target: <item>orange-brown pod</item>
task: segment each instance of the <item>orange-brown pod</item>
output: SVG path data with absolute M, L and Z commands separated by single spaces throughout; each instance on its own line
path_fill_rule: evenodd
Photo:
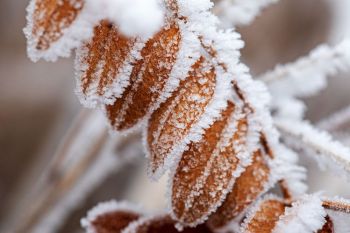
M 70 26 L 74 21 L 82 9 L 84 4 L 84 0 L 63 0 L 59 1 L 55 0 L 36 0 L 34 3 L 34 7 L 32 15 L 32 19 L 33 24 L 31 33 L 36 43 L 34 46 L 37 50 L 41 50 L 43 51 L 49 49 L 52 44 L 57 41 L 63 36 L 64 30 Z
M 204 113 L 207 106 L 211 100 L 214 94 L 216 83 L 216 76 L 214 68 L 202 57 L 192 68 L 188 76 L 184 81 L 180 82 L 178 89 L 174 92 L 172 96 L 165 101 L 151 116 L 147 131 L 147 140 L 150 156 L 150 170 L 152 174 L 156 173 L 162 169 L 165 161 L 174 148 L 183 141 L 185 137 L 189 134 L 191 129 L 201 118 Z
M 106 105 L 106 109 L 107 115 L 111 124 L 115 130 L 123 130 L 131 128 L 147 115 L 154 111 L 155 105 L 158 101 L 170 76 L 173 67 L 176 61 L 181 39 L 180 31 L 176 24 L 172 24 L 169 26 L 164 28 L 146 43 L 144 48 L 141 51 L 141 58 L 135 63 L 130 76 L 130 85 L 125 90 L 121 97 L 116 99 L 116 101 L 111 105 Z
M 237 156 L 239 149 L 235 147 L 245 146 L 246 126 L 246 119 L 239 107 L 235 108 L 233 103 L 229 102 L 227 109 L 222 112 L 222 117 L 206 130 L 202 140 L 197 143 L 191 143 L 183 154 L 176 171 L 173 182 L 172 191 L 172 206 L 174 214 L 179 221 L 186 225 L 195 225 L 203 221 L 220 205 L 235 179 L 233 175 L 241 161 Z
M 261 195 L 265 190 L 266 183 L 269 182 L 270 173 L 270 169 L 266 162 L 262 151 L 258 150 L 255 154 L 253 158 L 253 163 L 249 166 L 246 169 L 236 181 L 231 192 L 227 195 L 226 199 L 220 208 L 211 216 L 209 220 L 209 224 L 214 228 L 219 228 L 224 226 L 232 220 L 239 215 Z

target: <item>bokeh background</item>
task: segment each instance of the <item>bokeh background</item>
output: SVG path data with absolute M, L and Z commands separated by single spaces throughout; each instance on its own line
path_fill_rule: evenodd
M 82 108 L 74 93 L 75 86 L 73 64 L 73 59 L 60 59 L 57 63 L 39 62 L 34 64 L 26 57 L 26 43 L 22 30 L 25 25 L 25 10 L 28 0 L 0 0 L 0 142 L 0 206 L 0 227 L 9 226 L 21 221 L 18 214 L 25 211 L 28 206 L 23 202 L 36 186 L 37 182 L 50 162 L 62 139 L 71 126 L 74 118 L 78 115 Z M 338 1 L 340 6 L 348 0 L 336 0 L 332 1 L 320 0 L 282 0 L 277 4 L 272 6 L 266 10 L 256 19 L 252 25 L 239 29 L 246 43 L 246 47 L 243 51 L 243 59 L 250 68 L 254 75 L 260 74 L 280 63 L 290 62 L 303 55 L 320 43 L 328 42 L 333 43 L 339 40 L 346 27 L 339 22 L 344 22 L 347 14 L 341 11 L 343 7 L 336 7 Z M 144 166 L 138 164 L 129 166 L 103 181 L 99 186 L 58 228 L 57 232 L 80 232 L 79 219 L 91 207 L 100 201 L 116 198 L 122 198 L 127 192 L 129 182 L 139 186 L 146 185 L 144 180 L 145 172 L 134 173 L 135 168 Z M 330 114 L 350 104 L 349 73 L 330 78 L 330 86 L 320 94 L 307 100 L 308 108 L 307 117 L 315 123 Z M 350 198 L 350 192 L 346 183 L 325 172 L 320 172 L 311 160 L 303 159 L 303 163 L 309 168 L 309 175 L 310 191 L 323 190 L 330 194 L 340 194 Z M 138 163 L 143 163 L 142 158 Z

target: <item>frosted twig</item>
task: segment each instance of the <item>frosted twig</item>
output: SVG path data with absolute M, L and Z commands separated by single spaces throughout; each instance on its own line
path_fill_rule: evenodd
M 325 209 L 327 209 L 339 212 L 343 212 L 349 214 L 350 214 L 350 201 L 342 198 L 323 198 L 322 200 L 323 204 L 322 204 Z
M 271 4 L 278 2 L 278 0 L 219 0 L 214 9 L 216 14 L 222 17 L 222 20 L 225 26 L 234 26 L 247 25 L 251 23 L 255 18 L 255 17 L 259 15 L 263 9 L 267 7 Z
M 341 127 L 348 123 L 350 124 L 350 106 L 347 107 L 339 111 L 324 119 L 317 124 L 320 128 L 330 131 L 331 130 L 336 130 L 341 129 Z
M 312 153 L 317 160 L 318 161 L 322 161 L 321 164 L 323 163 L 321 155 L 326 157 L 327 161 L 331 161 L 332 165 L 335 165 L 342 170 L 347 172 L 347 174 L 350 173 L 350 149 L 343 145 L 338 141 L 334 141 L 332 137 L 327 132 L 321 131 L 313 127 L 312 125 L 305 121 L 299 121 L 288 119 L 275 119 L 275 123 L 279 130 L 288 136 L 292 137 L 294 141 L 297 141 L 300 146 L 301 142 L 303 144 L 311 149 L 317 153 Z
M 348 71 L 350 68 L 350 39 L 346 39 L 334 47 L 326 45 L 322 45 L 313 50 L 308 56 L 303 57 L 292 63 L 281 65 L 277 65 L 275 69 L 260 76 L 259 79 L 262 80 L 269 85 L 269 88 L 273 95 L 286 96 L 305 97 L 313 95 L 327 86 L 327 77 L 334 75 L 341 71 Z

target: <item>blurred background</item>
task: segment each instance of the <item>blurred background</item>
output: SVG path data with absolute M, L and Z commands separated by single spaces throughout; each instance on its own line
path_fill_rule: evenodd
M 83 114 L 95 114 L 87 112 L 84 113 L 74 93 L 75 86 L 73 64 L 73 59 L 60 59 L 57 63 L 39 62 L 35 64 L 26 57 L 26 43 L 22 30 L 25 25 L 25 10 L 28 0 L 0 0 L 0 7 L 0 133 L 0 206 L 0 228 L 12 232 L 8 227 L 18 224 L 22 217 L 28 218 L 31 212 L 27 212 L 35 191 L 44 175 L 46 168 L 52 165 L 52 160 L 62 144 L 63 140 L 76 121 L 75 119 Z M 334 43 L 338 41 L 346 27 L 342 23 L 348 15 L 342 11 L 342 4 L 347 1 L 335 0 L 331 2 L 324 0 L 281 0 L 278 4 L 271 6 L 258 17 L 252 25 L 238 29 L 247 43 L 242 55 L 244 60 L 255 76 L 273 68 L 278 63 L 286 63 L 308 53 L 311 49 L 324 42 Z M 145 178 L 144 159 L 135 159 L 137 162 L 130 163 L 97 183 L 92 193 L 82 200 L 75 210 L 70 212 L 65 220 L 56 225 L 53 232 L 80 232 L 79 219 L 96 203 L 114 198 L 120 199 L 124 196 L 144 202 L 152 202 L 162 197 L 162 189 L 158 189 L 160 194 L 147 198 L 147 190 L 142 196 L 135 194 L 140 186 L 152 187 L 156 184 L 148 184 Z M 319 95 L 307 100 L 308 107 L 307 118 L 315 122 L 350 104 L 349 78 L 347 73 L 331 78 L 329 87 Z M 303 163 L 309 168 L 310 191 L 323 190 L 330 194 L 338 194 L 350 198 L 350 191 L 345 183 L 325 172 L 320 172 L 311 160 L 303 159 Z M 163 206 L 162 201 L 154 206 Z

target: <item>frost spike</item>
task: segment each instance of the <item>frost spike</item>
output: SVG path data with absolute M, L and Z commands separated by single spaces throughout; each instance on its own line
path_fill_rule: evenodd
M 212 66 L 208 63 L 204 57 L 201 57 L 193 66 L 188 76 L 185 80 L 180 82 L 179 87 L 167 101 L 160 105 L 160 106 L 151 116 L 147 132 L 147 141 L 150 152 L 150 170 L 151 174 L 162 173 L 163 167 L 166 160 L 169 159 L 169 154 L 174 152 L 177 148 L 176 148 L 185 138 L 194 124 L 199 121 L 211 99 L 214 94 L 216 75 Z
M 132 127 L 153 110 L 155 104 L 164 90 L 165 85 L 168 80 L 174 64 L 175 64 L 181 38 L 180 32 L 178 27 L 176 23 L 164 28 L 146 43 L 145 47 L 141 51 L 141 58 L 137 61 L 132 70 L 130 77 L 130 84 L 119 99 L 118 97 L 115 102 L 111 105 L 106 106 L 107 115 L 112 126 L 117 130 L 124 130 Z
M 253 163 L 249 166 L 246 169 L 236 181 L 231 192 L 227 195 L 226 199 L 222 205 L 209 219 L 209 225 L 213 228 L 219 228 L 224 226 L 240 214 L 260 196 L 264 192 L 266 188 L 266 184 L 268 183 L 270 174 L 270 170 L 264 158 L 263 153 L 260 149 L 254 154 Z

